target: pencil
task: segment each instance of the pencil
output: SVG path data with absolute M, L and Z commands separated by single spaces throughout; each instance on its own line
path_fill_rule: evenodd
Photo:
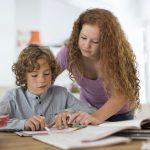
M 46 131 L 50 132 L 50 129 L 48 127 L 44 127 Z

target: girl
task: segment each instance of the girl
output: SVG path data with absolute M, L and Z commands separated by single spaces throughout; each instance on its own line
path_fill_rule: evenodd
M 133 114 L 134 110 L 138 107 L 139 103 L 139 80 L 137 76 L 137 72 L 136 59 L 132 49 L 129 43 L 126 38 L 124 33 L 117 19 L 110 11 L 103 9 L 96 8 L 87 10 L 80 15 L 74 24 L 72 33 L 67 45 L 58 53 L 57 60 L 61 67 L 61 71 L 68 69 L 70 74 L 70 78 L 75 78 L 77 82 L 80 86 L 80 97 L 81 101 L 85 101 L 90 103 L 90 104 L 98 109 L 96 112 L 91 115 L 87 113 L 83 112 L 79 112 L 74 114 L 70 117 L 69 123 L 74 122 L 85 124 L 92 124 L 94 125 L 99 124 L 106 120 L 111 121 L 118 121 L 130 119 L 133 119 Z

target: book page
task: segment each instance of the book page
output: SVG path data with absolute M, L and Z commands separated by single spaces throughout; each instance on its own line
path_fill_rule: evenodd
M 140 129 L 141 127 L 140 128 L 141 122 L 144 120 L 140 119 L 142 120 L 129 120 L 125 121 L 111 122 L 106 122 L 97 126 L 89 126 L 85 128 L 72 133 L 68 136 L 72 136 L 78 138 L 80 141 L 85 142 L 94 141 L 104 138 L 120 131 L 122 131 L 126 129 Z M 73 137 L 69 137 L 71 138 Z
M 126 142 L 130 142 L 130 139 L 129 138 L 119 137 L 108 137 L 108 138 L 97 141 L 89 142 L 85 142 L 79 141 L 81 140 L 77 137 L 80 135 L 76 136 L 72 136 L 70 139 L 70 136 L 62 134 L 52 134 L 48 135 L 40 135 L 42 136 L 36 135 L 32 137 L 35 139 L 51 145 L 58 147 L 62 149 L 84 148 L 88 147 L 88 148 L 90 147 L 103 146 L 115 144 Z
M 141 129 L 141 123 L 145 120 L 141 119 L 137 119 L 133 120 L 127 120 L 123 121 L 111 122 L 106 122 L 102 124 L 99 125 L 99 126 L 112 127 L 112 126 L 125 127 L 128 129 L 130 128 L 133 129 Z
M 63 136 L 68 138 L 68 140 L 74 138 L 80 140 L 78 141 L 86 142 L 95 141 L 106 137 L 112 135 L 112 134 L 124 129 L 126 128 L 124 127 L 119 127 L 119 128 L 116 126 L 110 127 L 112 128 L 97 126 L 88 126 L 88 127 L 80 129 L 70 128 L 65 129 L 61 130 L 59 130 L 55 128 L 51 128 L 50 131 L 27 131 L 17 132 L 15 133 L 21 136 L 28 136 L 39 135 L 46 134 L 58 136 Z
M 44 134 L 59 133 L 66 133 L 71 132 L 75 130 L 77 130 L 77 128 L 68 128 L 60 130 L 54 127 L 55 128 L 49 128 L 49 131 L 24 131 L 16 132 L 17 135 L 22 136 L 27 136 L 40 135 Z
M 72 132 L 69 134 L 68 135 L 69 138 L 73 138 L 75 137 L 79 139 L 80 141 L 85 142 L 89 142 L 98 140 L 106 137 L 112 135 L 112 134 L 125 129 L 127 128 L 123 126 L 122 128 L 122 126 L 118 127 L 119 126 L 114 126 L 108 127 L 102 126 L 98 125 L 100 126 L 89 126 L 85 128 Z

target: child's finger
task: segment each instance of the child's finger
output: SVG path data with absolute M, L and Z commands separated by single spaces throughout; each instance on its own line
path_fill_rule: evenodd
M 51 128 L 55 125 L 55 121 L 53 121 L 53 122 L 45 126 L 49 127 L 47 128 Z
M 68 122 L 68 124 L 72 124 L 75 120 L 80 114 L 80 112 L 76 112 L 78 113 L 75 113 L 71 115 L 70 116 Z
M 36 132 L 38 129 L 39 131 L 41 127 L 40 122 L 36 117 L 35 115 L 31 120 L 32 123 L 34 124 Z
M 58 114 L 55 118 L 55 122 L 56 126 L 58 129 L 62 129 L 62 118 L 61 114 Z
M 36 128 L 34 123 L 32 119 L 31 118 L 29 119 L 25 122 L 25 130 L 37 131 L 36 130 Z
M 43 130 L 45 126 L 45 117 L 41 116 L 34 116 L 34 118 L 36 125 L 35 123 L 37 130 Z M 38 123 L 37 124 L 37 122 L 38 122 Z
M 68 121 L 69 117 L 65 115 L 66 116 L 62 116 L 62 123 L 65 128 L 69 127 L 68 126 Z

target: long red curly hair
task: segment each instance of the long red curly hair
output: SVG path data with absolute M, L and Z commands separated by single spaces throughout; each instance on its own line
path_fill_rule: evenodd
M 94 9 L 89 9 L 82 13 L 74 23 L 73 30 L 71 35 L 67 46 L 68 48 L 68 69 L 70 73 L 70 78 L 77 78 L 77 70 L 84 77 L 84 69 L 82 65 L 82 55 L 80 50 L 78 46 L 78 41 L 80 32 L 84 24 L 94 25 L 98 26 L 100 31 L 99 52 L 100 65 L 101 77 L 99 77 L 103 80 L 105 92 L 109 94 L 110 88 L 117 91 L 118 91 L 124 94 L 129 101 L 129 105 L 134 109 L 138 107 L 140 102 L 139 97 L 139 88 L 140 90 L 137 67 L 136 58 L 135 54 L 134 54 L 130 44 L 127 40 L 118 20 L 110 11 L 103 9 L 96 8 Z

